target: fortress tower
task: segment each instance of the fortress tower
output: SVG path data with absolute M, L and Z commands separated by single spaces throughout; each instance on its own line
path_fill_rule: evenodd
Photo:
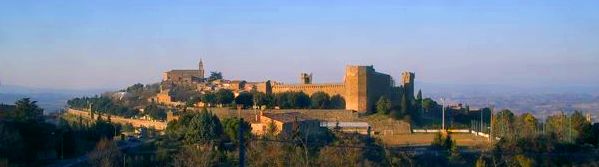
M 364 111 L 368 111 L 368 107 L 367 90 L 366 91 L 367 85 L 367 75 L 368 71 L 367 66 L 357 66 L 347 65 L 346 68 L 344 84 L 345 86 L 345 96 L 344 96 L 346 103 L 346 109 L 358 111 L 362 112 Z
M 414 87 L 415 73 L 404 71 L 406 72 L 402 72 L 402 86 L 404 90 L 403 90 L 406 96 L 411 99 L 414 99 L 415 95 L 414 94 Z
M 300 76 L 300 83 L 303 84 L 312 84 L 312 74 L 310 73 L 311 74 L 305 73 L 301 73 Z
M 344 84 L 345 86 L 345 91 L 346 109 L 364 112 L 373 111 L 377 100 L 383 96 L 389 98 L 393 101 L 397 101 L 393 93 L 393 82 L 390 75 L 376 72 L 373 66 L 347 66 Z

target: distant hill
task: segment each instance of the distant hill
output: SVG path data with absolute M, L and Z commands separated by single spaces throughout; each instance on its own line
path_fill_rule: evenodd
M 527 95 L 550 94 L 578 94 L 599 95 L 599 86 L 581 85 L 553 85 L 549 84 L 542 86 L 523 85 L 523 86 L 504 85 L 496 84 L 442 84 L 436 83 L 416 82 L 416 87 L 431 94 L 444 95 L 517 95 Z
M 469 105 L 474 108 L 485 107 L 493 105 L 498 109 L 509 109 L 517 113 L 530 112 L 542 119 L 552 114 L 558 113 L 563 111 L 567 113 L 576 110 L 591 113 L 595 120 L 599 120 L 599 87 L 595 86 L 544 86 L 540 87 L 526 86 L 483 85 L 465 84 L 444 84 L 416 83 L 422 89 L 424 97 L 430 97 L 437 101 L 442 98 L 446 98 L 447 104 L 455 104 L 460 103 Z
M 32 88 L 20 86 L 8 85 L 0 85 L 0 104 L 12 104 L 19 99 L 24 98 L 30 98 L 33 100 L 38 101 L 38 105 L 44 109 L 45 113 L 51 112 L 55 112 L 61 109 L 66 105 L 66 101 L 72 98 L 83 96 L 91 96 L 102 93 L 109 90 L 103 89 L 75 90 L 63 89 L 54 89 Z

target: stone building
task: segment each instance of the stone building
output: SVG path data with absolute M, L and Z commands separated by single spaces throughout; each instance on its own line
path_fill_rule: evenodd
M 163 81 L 168 81 L 177 83 L 178 82 L 203 82 L 205 78 L 205 73 L 202 60 L 201 59 L 198 65 L 199 68 L 196 70 L 190 70 L 192 69 L 186 70 L 172 70 L 164 73 L 163 76 Z
M 300 113 L 295 112 L 285 113 L 266 113 L 260 112 L 260 115 L 257 115 L 256 120 L 251 123 L 252 130 L 252 134 L 258 135 L 260 136 L 268 133 L 269 128 L 273 128 L 273 135 L 286 134 L 291 134 L 295 130 L 306 132 L 317 132 L 320 127 L 320 121 L 302 118 Z

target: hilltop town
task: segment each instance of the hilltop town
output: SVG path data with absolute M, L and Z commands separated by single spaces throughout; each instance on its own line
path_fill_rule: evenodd
M 242 80 L 227 80 L 220 77 L 214 77 L 206 78 L 203 62 L 200 60 L 197 70 L 172 70 L 164 73 L 162 81 L 160 85 L 160 92 L 156 97 L 151 100 L 160 104 L 171 106 L 184 105 L 186 101 L 181 101 L 174 97 L 174 90 L 178 88 L 183 87 L 194 90 L 198 94 L 203 95 L 223 89 L 232 91 L 236 97 L 243 93 L 258 92 L 264 93 L 268 95 L 287 92 L 302 92 L 309 96 L 319 92 L 323 92 L 330 96 L 339 96 L 345 105 L 343 109 L 360 112 L 365 112 L 374 111 L 375 104 L 380 98 L 384 96 L 390 99 L 392 103 L 400 104 L 401 98 L 406 98 L 410 101 L 414 101 L 414 84 L 415 74 L 411 72 L 402 72 L 401 85 L 396 86 L 393 79 L 390 75 L 378 72 L 371 66 L 348 65 L 345 70 L 345 74 L 340 82 L 336 83 L 313 83 L 312 74 L 304 73 L 300 73 L 298 84 L 285 84 L 280 82 L 268 80 L 268 81 L 253 82 Z M 206 102 L 201 100 L 194 106 L 199 107 L 205 107 L 211 105 Z

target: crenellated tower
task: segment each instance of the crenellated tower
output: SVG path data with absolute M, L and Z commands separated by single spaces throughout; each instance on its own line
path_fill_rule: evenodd
M 312 84 L 312 73 L 308 74 L 309 73 L 301 73 L 300 76 L 300 80 L 301 84 Z

